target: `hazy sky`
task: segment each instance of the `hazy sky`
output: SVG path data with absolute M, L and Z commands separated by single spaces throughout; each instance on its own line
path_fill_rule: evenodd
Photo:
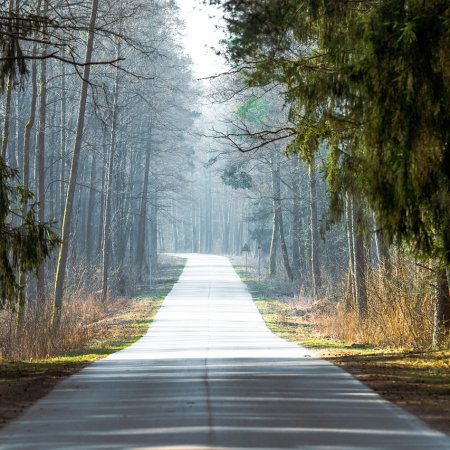
M 197 78 L 205 77 L 225 71 L 226 67 L 222 58 L 217 56 L 210 47 L 219 48 L 219 40 L 223 38 L 223 33 L 215 27 L 221 23 L 220 11 L 216 8 L 203 5 L 201 0 L 177 0 L 181 10 L 181 15 L 185 22 L 186 26 L 185 36 L 183 40 L 183 44 L 188 54 L 190 54 L 194 64 L 194 73 Z

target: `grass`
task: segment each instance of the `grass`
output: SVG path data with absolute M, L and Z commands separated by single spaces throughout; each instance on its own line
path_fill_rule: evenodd
M 288 340 L 312 349 L 320 356 L 341 367 L 352 374 L 387 399 L 410 411 L 435 428 L 450 434 L 450 350 L 432 351 L 416 351 L 410 348 L 394 348 L 345 342 L 323 334 L 320 325 L 320 314 L 311 310 L 312 306 L 288 296 L 279 295 L 273 285 L 267 280 L 257 280 L 252 272 L 247 273 L 236 258 L 233 263 L 237 272 L 246 284 L 268 328 L 275 334 Z
M 146 333 L 164 299 L 178 279 L 184 267 L 184 261 L 163 266 L 153 283 L 151 291 L 145 292 L 138 298 L 112 302 L 105 318 L 97 326 L 94 338 L 85 347 L 43 359 L 12 362 L 4 362 L 0 364 L 0 427 L 19 415 L 30 405 L 50 391 L 59 380 L 78 371 L 87 365 L 125 348 L 137 341 Z

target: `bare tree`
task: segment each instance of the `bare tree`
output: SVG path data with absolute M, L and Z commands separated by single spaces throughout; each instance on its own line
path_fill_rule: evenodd
M 70 243 L 69 239 L 70 237 L 74 197 L 77 180 L 79 160 L 84 129 L 86 106 L 91 66 L 90 63 L 92 58 L 95 30 L 95 26 L 97 17 L 99 0 L 92 0 L 91 15 L 85 57 L 86 66 L 84 66 L 82 86 L 80 96 L 76 134 L 74 146 L 64 212 L 62 226 L 62 243 L 60 248 L 55 279 L 55 290 L 52 323 L 55 328 L 59 327 L 63 297 L 64 284 L 68 252 Z

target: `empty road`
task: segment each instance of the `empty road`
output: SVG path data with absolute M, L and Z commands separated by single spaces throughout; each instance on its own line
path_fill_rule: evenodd
M 0 449 L 81 449 L 85 450 L 116 449 L 327 449 L 340 450 L 363 449 L 450 449 L 450 440 L 386 401 L 342 370 L 316 357 L 307 350 L 274 336 L 266 327 L 245 286 L 236 274 L 226 257 L 201 255 L 187 255 L 189 259 L 184 272 L 164 303 L 146 336 L 130 347 L 88 367 L 60 383 L 49 395 L 38 402 L 17 420 L 0 431 Z

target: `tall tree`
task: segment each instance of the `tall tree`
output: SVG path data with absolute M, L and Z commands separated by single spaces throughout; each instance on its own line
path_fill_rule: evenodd
M 105 302 L 107 298 L 108 286 L 108 275 L 112 249 L 112 244 L 111 240 L 112 234 L 112 226 L 111 222 L 112 208 L 112 193 L 113 181 L 114 165 L 116 149 L 118 114 L 119 88 L 119 69 L 115 69 L 115 78 L 113 96 L 110 145 L 109 150 L 105 186 L 105 215 L 103 225 L 102 260 L 102 301 Z M 117 45 L 117 54 L 120 55 L 120 41 Z
M 45 220 L 45 190 L 46 186 L 45 173 L 45 155 L 46 145 L 45 138 L 47 122 L 47 63 L 46 59 L 41 60 L 39 99 L 39 121 L 37 133 L 36 158 L 37 184 L 38 202 L 38 217 L 43 224 Z M 45 266 L 43 263 L 39 269 L 37 288 L 37 297 L 41 302 L 45 297 Z M 44 7 L 44 13 L 46 13 L 48 7 L 47 2 Z M 45 57 L 45 45 L 43 53 Z
M 91 67 L 90 63 L 92 59 L 96 20 L 97 18 L 99 0 L 92 0 L 91 11 L 85 57 L 85 64 L 83 72 L 76 133 L 74 145 L 69 179 L 65 204 L 62 226 L 62 242 L 60 248 L 55 279 L 55 288 L 53 308 L 52 323 L 54 328 L 59 327 L 61 316 L 61 310 L 63 299 L 64 282 L 66 273 L 67 258 L 69 249 L 73 206 L 78 172 L 78 168 L 84 129 L 86 106 Z
M 294 280 L 300 280 L 302 262 L 300 253 L 301 229 L 300 192 L 300 183 L 299 160 L 297 154 L 291 156 L 292 174 L 292 192 L 293 196 L 292 215 L 292 261 Z
M 314 298 L 318 296 L 321 288 L 321 271 L 319 259 L 319 230 L 317 212 L 317 199 L 316 176 L 315 159 L 312 157 L 308 167 L 309 173 L 309 192 L 310 214 L 310 230 L 311 252 L 312 282 Z

